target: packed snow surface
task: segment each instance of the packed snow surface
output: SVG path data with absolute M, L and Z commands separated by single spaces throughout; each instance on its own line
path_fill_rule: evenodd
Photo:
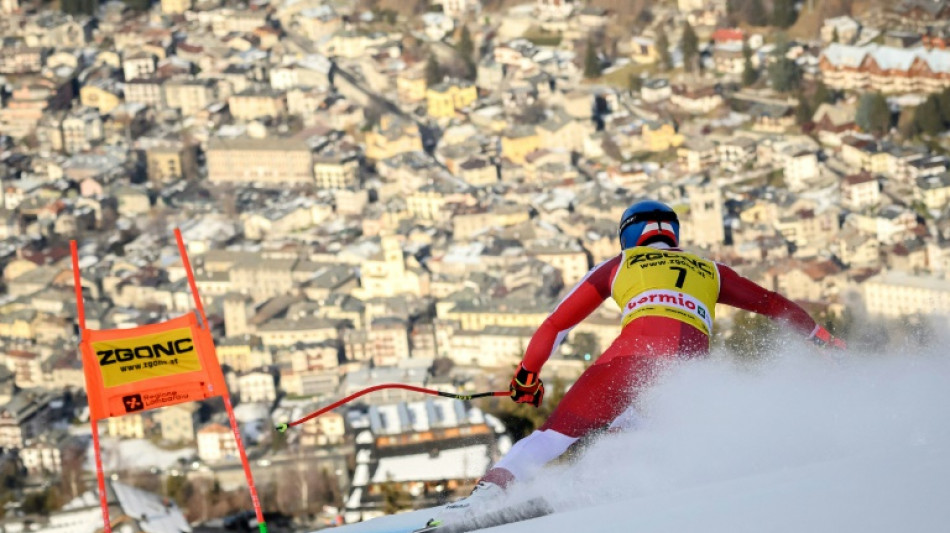
M 701 531 L 705 533 L 768 532 L 950 532 L 950 357 L 938 349 L 908 348 L 888 355 L 852 352 L 836 358 L 798 345 L 750 366 L 715 357 L 676 364 L 639 397 L 641 419 L 637 429 L 599 439 L 572 463 L 552 466 L 535 479 L 515 487 L 520 497 L 543 495 L 558 511 L 555 515 L 492 529 L 509 532 L 635 531 L 639 533 Z M 433 511 L 423 510 L 344 526 L 344 533 L 406 531 L 424 524 Z

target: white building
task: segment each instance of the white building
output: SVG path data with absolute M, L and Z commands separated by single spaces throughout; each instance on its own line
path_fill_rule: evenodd
M 789 156 L 785 163 L 784 174 L 786 186 L 792 191 L 800 191 L 806 189 L 809 183 L 819 177 L 819 166 L 816 152 L 802 151 L 793 154 Z
M 894 318 L 917 314 L 933 316 L 950 316 L 950 280 L 929 275 L 896 271 L 887 271 L 864 281 L 862 288 L 866 309 L 869 315 L 886 318 Z
M 238 451 L 236 442 L 233 434 L 230 428 L 221 424 L 213 423 L 199 430 L 197 434 L 197 443 L 198 455 L 201 460 L 205 462 L 217 462 L 226 459 L 233 459 L 238 458 Z
M 238 377 L 238 385 L 241 401 L 249 403 L 258 402 L 272 402 L 276 399 L 277 393 L 274 375 L 267 372 L 258 371 L 248 373 Z

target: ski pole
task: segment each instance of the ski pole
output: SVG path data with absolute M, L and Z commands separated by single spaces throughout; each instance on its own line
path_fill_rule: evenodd
M 275 427 L 278 432 L 282 433 L 286 432 L 289 428 L 300 424 L 323 414 L 368 393 L 384 389 L 402 389 L 427 394 L 440 396 L 464 401 L 484 397 L 497 397 L 504 396 L 506 397 L 512 394 L 508 391 L 501 391 L 485 392 L 466 395 L 453 393 L 418 387 L 410 385 L 390 383 L 391 384 L 381 384 L 363 389 L 294 421 L 280 424 Z

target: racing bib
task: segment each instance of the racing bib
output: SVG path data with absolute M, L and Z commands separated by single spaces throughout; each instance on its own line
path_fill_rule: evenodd
M 688 323 L 708 335 L 712 333 L 715 305 L 718 299 L 720 282 L 717 268 L 714 262 L 687 252 L 657 249 L 649 247 L 635 247 L 625 250 L 612 287 L 612 296 L 623 311 L 622 325 L 624 326 L 636 318 L 647 316 L 661 316 L 675 319 Z

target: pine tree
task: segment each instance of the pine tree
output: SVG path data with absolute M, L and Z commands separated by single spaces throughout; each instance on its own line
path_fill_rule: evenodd
M 795 90 L 800 87 L 802 76 L 802 72 L 796 62 L 787 57 L 788 46 L 787 42 L 782 35 L 779 35 L 774 54 L 772 63 L 768 68 L 768 72 L 771 84 L 773 89 L 780 92 L 787 92 Z
M 669 50 L 669 42 L 665 32 L 663 29 L 659 29 L 658 32 L 655 45 L 658 53 L 661 66 L 665 71 L 673 68 L 673 60 Z
M 824 103 L 832 103 L 834 99 L 832 92 L 828 90 L 827 86 L 823 83 L 819 81 L 816 86 L 811 99 L 812 107 L 817 110 L 820 105 Z
M 865 93 L 860 97 L 855 119 L 856 124 L 865 131 L 879 136 L 885 134 L 890 128 L 891 116 L 889 107 L 885 98 L 881 93 Z
M 470 33 L 467 26 L 463 26 L 460 32 L 459 38 L 456 46 L 456 50 L 461 57 L 464 69 L 463 79 L 474 80 L 477 76 L 477 64 L 474 52 L 474 44 Z
M 463 26 L 461 30 L 458 42 L 456 46 L 456 49 L 463 59 L 470 61 L 473 59 L 474 51 L 474 44 L 470 33 L 467 26 Z
M 699 52 L 699 40 L 697 35 L 689 22 L 686 22 L 680 43 L 683 56 L 684 67 L 687 72 L 692 72 Z
M 441 66 L 435 56 L 431 54 L 430 55 L 425 66 L 425 76 L 427 84 L 430 87 L 440 83 L 444 77 L 444 73 Z
M 918 131 L 923 134 L 933 136 L 941 132 L 943 127 L 938 101 L 936 95 L 930 95 L 925 101 L 916 108 L 914 116 L 914 123 Z
M 598 54 L 596 49 L 592 41 L 588 39 L 586 50 L 584 64 L 584 77 L 590 79 L 600 77 L 602 71 Z
M 752 51 L 747 41 L 743 43 L 743 48 L 744 66 L 742 76 L 742 82 L 743 86 L 748 87 L 754 84 L 758 80 L 759 74 L 752 62 Z
M 801 126 L 811 122 L 814 112 L 808 100 L 802 95 L 799 96 L 799 104 L 796 110 L 796 123 Z

